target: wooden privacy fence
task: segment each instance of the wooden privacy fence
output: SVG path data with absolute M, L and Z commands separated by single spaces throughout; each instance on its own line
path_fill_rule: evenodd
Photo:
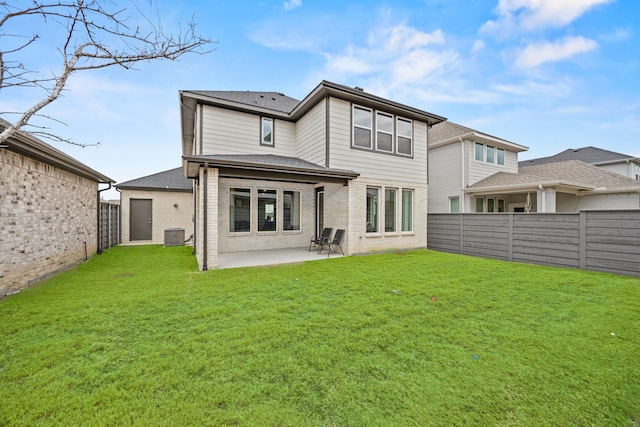
M 582 211 L 578 213 L 508 213 L 428 214 L 428 248 L 433 250 L 520 262 L 599 271 L 640 277 L 640 210 L 617 210 L 613 211 Z
M 116 203 L 104 201 L 101 201 L 99 205 L 99 234 L 98 239 L 99 245 L 97 251 L 100 253 L 105 250 L 120 243 L 120 205 Z

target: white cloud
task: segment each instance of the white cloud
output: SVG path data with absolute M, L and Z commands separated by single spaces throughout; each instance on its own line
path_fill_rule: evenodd
M 300 0 L 286 0 L 283 5 L 285 10 L 291 10 L 301 6 L 302 5 L 302 1 Z
M 598 46 L 595 41 L 582 37 L 566 37 L 561 40 L 556 42 L 547 42 L 529 45 L 520 52 L 515 62 L 516 67 L 525 68 L 535 67 L 545 63 L 559 61 L 567 59 L 577 54 L 587 52 L 596 49 Z
M 473 44 L 472 51 L 474 53 L 481 51 L 486 47 L 484 41 L 480 39 L 476 39 Z
M 603 41 L 612 42 L 618 42 L 627 40 L 633 37 L 633 31 L 628 29 L 617 29 L 612 32 L 604 34 L 600 37 Z
M 444 33 L 439 29 L 426 33 L 404 24 L 400 24 L 384 28 L 377 28 L 375 32 L 370 33 L 366 43 L 361 46 L 348 46 L 343 53 L 325 54 L 327 61 L 326 68 L 329 74 L 339 74 L 340 80 L 345 80 L 351 77 L 356 77 L 361 80 L 369 77 L 371 85 L 385 92 L 391 88 L 418 81 L 441 74 L 444 69 L 453 65 L 458 58 L 458 54 L 454 51 L 441 48 L 445 43 Z
M 482 26 L 480 31 L 503 35 L 508 35 L 516 31 L 529 31 L 551 27 L 562 27 L 569 24 L 594 7 L 608 3 L 614 0 L 500 0 L 496 10 L 499 15 L 497 21 L 488 21 Z

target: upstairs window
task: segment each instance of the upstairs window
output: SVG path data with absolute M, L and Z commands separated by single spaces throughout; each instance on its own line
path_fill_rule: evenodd
M 409 156 L 413 155 L 412 148 L 412 123 L 409 119 L 397 118 L 397 153 L 400 154 Z
M 497 164 L 500 165 L 504 165 L 505 155 L 504 149 L 498 148 L 497 149 Z
M 372 148 L 372 110 L 363 107 L 353 106 L 353 146 L 363 148 Z
M 449 200 L 449 212 L 452 213 L 459 213 L 459 197 L 455 196 L 457 197 L 450 197 Z
M 265 145 L 272 146 L 274 145 L 273 130 L 274 126 L 273 119 L 262 117 L 261 138 L 261 145 Z
M 486 146 L 486 162 L 489 163 L 494 163 L 494 159 L 495 147 L 491 146 Z
M 380 151 L 393 152 L 393 116 L 385 113 L 380 112 L 376 112 L 376 149 Z
M 475 160 L 479 161 L 483 161 L 484 159 L 484 145 L 476 142 L 475 145 Z

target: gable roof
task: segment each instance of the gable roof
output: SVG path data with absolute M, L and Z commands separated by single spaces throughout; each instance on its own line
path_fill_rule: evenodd
M 25 131 L 20 130 L 15 133 L 2 144 L 7 148 L 2 147 L 0 150 L 5 149 L 42 162 L 49 165 L 53 166 L 95 182 L 108 184 L 115 183 L 114 180 L 98 172 L 59 150 L 39 139 L 30 133 Z M 10 122 L 0 118 L 0 132 L 12 125 Z
M 568 149 L 552 156 L 538 158 L 536 159 L 524 160 L 519 162 L 519 167 L 524 167 L 571 160 L 579 160 L 587 163 L 599 165 L 612 163 L 616 163 L 630 161 L 634 161 L 640 164 L 640 159 L 632 156 L 603 149 L 591 146 L 574 149 Z
M 333 97 L 372 108 L 378 109 L 410 119 L 423 121 L 430 125 L 445 121 L 446 118 L 406 105 L 368 93 L 358 88 L 353 88 L 324 80 L 301 101 L 276 92 L 224 91 L 180 90 L 181 127 L 183 154 L 193 152 L 190 148 L 194 141 L 195 125 L 195 109 L 198 104 L 204 104 L 294 122 L 301 118 L 318 103 L 329 97 Z
M 116 185 L 115 187 L 119 189 L 136 190 L 167 191 L 192 192 L 192 181 L 184 175 L 182 166 L 177 168 L 168 170 L 128 181 Z
M 332 168 L 327 168 L 298 158 L 275 155 L 257 155 L 253 154 L 244 155 L 223 154 L 225 155 L 206 155 L 182 156 L 186 163 L 186 170 L 189 177 L 196 178 L 201 167 L 205 166 L 218 168 L 221 177 L 244 177 L 263 178 L 268 177 L 275 180 L 282 180 L 302 182 L 344 182 L 355 178 L 360 175 L 354 171 Z
M 613 172 L 608 171 L 579 160 L 570 160 L 570 161 L 550 163 L 519 168 L 518 174 L 500 172 L 486 178 L 468 187 L 464 192 L 475 193 L 493 191 L 508 192 L 525 191 L 529 189 L 536 189 L 539 185 L 560 187 L 569 192 L 585 191 L 606 193 L 627 192 L 640 192 L 640 182 Z
M 472 129 L 450 121 L 444 121 L 434 125 L 429 132 L 429 148 L 434 148 L 467 139 L 483 143 L 486 143 L 507 148 L 513 151 L 520 152 L 528 150 L 528 147 L 523 146 L 504 139 L 500 138 Z
M 290 97 L 278 92 L 264 92 L 242 91 L 200 91 L 185 91 L 187 92 L 211 99 L 233 103 L 243 104 L 249 107 L 257 107 L 284 113 L 289 113 L 301 102 L 297 99 Z

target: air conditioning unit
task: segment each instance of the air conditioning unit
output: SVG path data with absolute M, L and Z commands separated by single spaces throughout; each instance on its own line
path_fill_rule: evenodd
M 164 234 L 164 246 L 180 246 L 184 245 L 185 239 L 185 230 L 181 228 L 168 228 L 170 229 L 165 229 Z

